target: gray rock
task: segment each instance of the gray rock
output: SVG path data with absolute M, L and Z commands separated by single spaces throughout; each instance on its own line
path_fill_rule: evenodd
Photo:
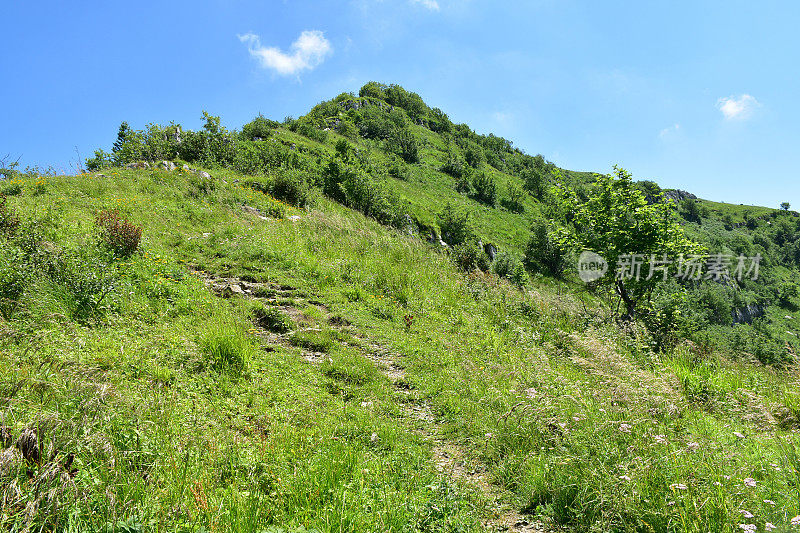
M 148 169 L 150 168 L 150 164 L 148 162 L 144 161 L 139 161 L 135 162 L 129 163 L 125 165 L 125 168 L 132 169 Z
M 191 170 L 189 166 L 187 164 L 183 164 L 182 169 L 184 171 L 189 171 Z
M 288 217 L 288 220 L 292 222 L 296 222 L 300 220 L 301 218 L 301 217 L 297 215 L 293 215 Z
M 197 170 L 196 173 L 198 175 L 203 178 L 208 179 L 212 178 L 211 177 L 211 175 L 207 172 L 201 170 Z
M 484 250 L 487 256 L 489 257 L 490 261 L 494 261 L 497 254 L 497 249 L 494 245 L 490 243 L 486 243 L 483 247 Z
M 164 161 L 159 161 L 158 166 L 160 169 L 168 171 L 172 171 L 176 169 L 178 167 L 172 161 L 168 161 L 164 160 Z
M 235 283 L 228 283 L 222 290 L 220 295 L 224 298 L 229 298 L 235 295 L 243 295 L 245 294 L 243 290 L 239 284 Z

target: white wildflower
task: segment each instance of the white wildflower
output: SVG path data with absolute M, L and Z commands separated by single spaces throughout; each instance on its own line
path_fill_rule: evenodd
M 626 423 L 622 423 L 619 427 L 619 431 L 626 433 L 631 433 L 632 426 L 631 425 Z
M 745 486 L 751 487 L 755 487 L 757 483 L 755 479 L 751 478 L 745 478 L 743 481 Z
M 677 483 L 675 484 L 671 484 L 670 487 L 673 490 L 687 490 L 688 488 L 685 484 L 681 483 Z

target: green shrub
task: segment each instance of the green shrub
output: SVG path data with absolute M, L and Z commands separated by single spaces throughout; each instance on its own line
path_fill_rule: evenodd
M 125 258 L 131 256 L 137 249 L 139 245 L 142 233 L 142 228 L 133 224 L 123 217 L 115 210 L 103 210 L 96 216 L 95 222 L 100 231 L 100 236 L 104 245 L 116 255 Z
M 313 203 L 313 191 L 303 174 L 297 171 L 290 170 L 286 170 L 278 173 L 271 184 L 269 192 L 275 198 L 301 208 L 307 207 Z
M 278 127 L 279 125 L 276 121 L 270 120 L 259 114 L 256 118 L 242 127 L 241 136 L 243 138 L 250 141 L 254 141 L 260 139 L 265 139 L 271 135 L 274 129 Z
M 21 249 L 5 241 L 0 240 L 0 315 L 5 318 L 9 319 L 17 305 L 20 298 L 25 290 L 28 278 L 26 264 L 26 259 L 25 255 Z
M 473 168 L 477 168 L 486 160 L 485 155 L 483 149 L 474 142 L 470 142 L 464 151 L 465 162 Z
M 236 326 L 217 322 L 210 327 L 201 341 L 201 351 L 207 363 L 214 370 L 218 372 L 240 372 L 245 371 L 254 352 L 254 348 L 249 338 Z
M 502 205 L 511 212 L 520 213 L 524 212 L 525 209 L 523 203 L 524 198 L 526 193 L 521 186 L 513 182 L 509 182 L 507 185 L 507 193 L 506 198 L 502 201 Z
M 418 144 L 412 132 L 406 128 L 396 128 L 390 135 L 387 141 L 387 150 L 398 155 L 407 163 L 415 163 L 419 162 Z
M 11 182 L 5 185 L 0 191 L 0 195 L 5 196 L 17 196 L 21 194 L 23 190 L 21 184 L 18 180 L 11 180 Z
M 457 179 L 469 177 L 471 172 L 470 168 L 466 166 L 465 162 L 455 154 L 451 152 L 444 164 L 440 167 L 440 171 L 445 173 Z
M 402 163 L 398 161 L 393 161 L 389 166 L 388 173 L 391 177 L 405 181 L 408 181 L 410 177 L 410 173 L 407 167 Z
M 531 229 L 531 235 L 526 247 L 524 263 L 528 269 L 535 272 L 546 273 L 557 277 L 563 274 L 569 263 L 569 253 L 558 242 L 550 230 L 547 223 L 542 219 L 535 221 Z
M 452 246 L 458 245 L 469 240 L 473 240 L 475 236 L 472 226 L 469 214 L 466 210 L 460 210 L 448 203 L 438 215 L 437 219 L 441 232 L 442 240 Z
M 463 242 L 457 245 L 452 248 L 452 257 L 455 263 L 463 270 L 468 272 L 477 269 L 484 271 L 488 271 L 490 266 L 489 259 L 485 252 L 474 242 Z
M 500 252 L 495 258 L 492 264 L 492 270 L 499 276 L 507 279 L 518 286 L 524 285 L 527 278 L 527 274 L 522 261 L 518 258 L 505 252 Z
M 487 173 L 481 172 L 474 177 L 472 181 L 472 185 L 474 189 L 474 196 L 477 201 L 493 207 L 496 203 L 497 193 L 497 187 L 495 179 Z

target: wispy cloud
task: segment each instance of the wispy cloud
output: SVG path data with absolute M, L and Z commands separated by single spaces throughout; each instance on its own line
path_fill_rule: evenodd
M 753 113 L 761 104 L 752 96 L 748 94 L 744 94 L 737 96 L 732 96 L 724 98 L 719 98 L 717 102 L 717 107 L 722 113 L 726 120 L 743 120 L 749 118 Z
M 665 140 L 670 138 L 677 134 L 680 130 L 680 124 L 675 124 L 663 129 L 659 133 L 659 139 Z
M 276 47 L 263 47 L 257 34 L 249 33 L 238 36 L 239 40 L 247 45 L 250 55 L 256 59 L 263 68 L 270 69 L 281 75 L 295 75 L 304 70 L 311 70 L 323 62 L 327 56 L 331 54 L 333 50 L 330 42 L 326 39 L 321 31 L 303 31 L 295 42 L 291 45 L 289 54 Z
M 410 0 L 412 4 L 417 4 L 422 6 L 433 11 L 439 11 L 440 7 L 437 0 Z

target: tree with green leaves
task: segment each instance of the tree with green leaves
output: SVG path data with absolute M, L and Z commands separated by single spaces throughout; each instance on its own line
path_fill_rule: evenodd
M 630 172 L 615 166 L 613 174 L 598 176 L 597 181 L 586 202 L 580 203 L 573 198 L 565 197 L 560 201 L 571 202 L 575 215 L 572 223 L 577 232 L 564 238 L 573 240 L 572 245 L 597 253 L 606 259 L 609 265 L 609 273 L 597 282 L 613 288 L 625 306 L 625 318 L 633 318 L 643 301 L 647 301 L 655 285 L 675 271 L 677 265 L 673 262 L 679 257 L 703 253 L 703 248 L 686 236 L 674 217 L 671 205 L 664 202 L 648 203 L 643 193 L 632 180 Z M 650 269 L 654 265 L 665 267 L 650 277 Z
M 790 203 L 788 202 L 783 202 L 780 204 L 780 208 L 785 211 L 788 211 L 790 208 Z

